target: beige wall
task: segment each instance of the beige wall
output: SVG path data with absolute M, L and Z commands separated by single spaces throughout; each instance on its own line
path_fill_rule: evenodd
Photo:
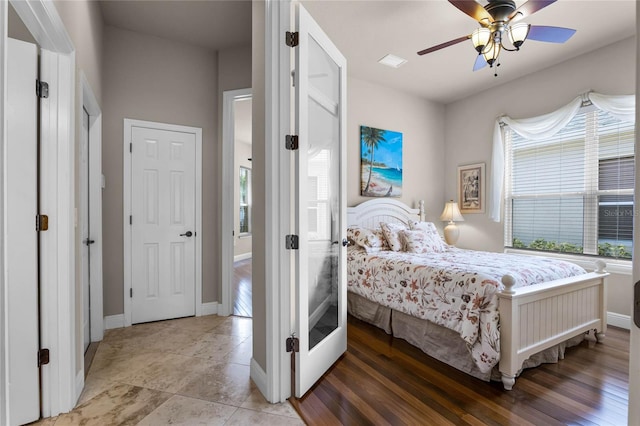
M 219 257 L 218 248 L 218 198 L 219 190 L 217 120 L 218 113 L 217 94 L 218 86 L 216 53 L 197 47 L 106 26 L 105 33 L 104 87 L 109 89 L 105 91 L 103 131 L 103 172 L 106 178 L 106 187 L 103 194 L 104 270 L 104 286 L 105 290 L 104 311 L 105 316 L 123 313 L 123 191 L 123 119 L 127 118 L 199 127 L 203 129 L 202 158 L 202 197 L 202 252 L 203 302 L 216 301 L 218 296 L 218 271 L 216 261 Z
M 20 17 L 17 14 L 14 8 L 10 2 L 8 5 L 7 29 L 8 33 L 8 37 L 19 40 L 35 44 L 37 44 L 37 42 L 24 24 Z
M 413 206 L 420 200 L 425 200 L 426 220 L 435 222 L 437 227 L 441 226 L 438 218 L 444 206 L 445 198 L 443 177 L 445 156 L 444 143 L 444 124 L 445 110 L 443 106 L 416 96 L 351 77 L 348 79 L 347 148 L 347 204 L 351 207 L 371 198 L 360 196 L 360 125 L 403 132 L 403 191 L 400 201 Z
M 550 112 L 566 104 L 578 95 L 589 90 L 611 95 L 635 93 L 636 60 L 635 55 L 635 38 L 629 38 L 593 52 L 578 57 L 536 73 L 446 106 L 445 129 L 446 168 L 444 177 L 446 197 L 456 199 L 456 174 L 457 166 L 470 163 L 485 162 L 488 178 L 491 166 L 492 132 L 496 117 L 504 113 L 515 118 L 530 117 Z M 461 232 L 458 247 L 499 252 L 503 250 L 503 224 L 490 221 L 487 213 L 464 215 L 465 222 L 458 225 Z M 609 279 L 609 311 L 629 315 L 628 301 L 631 289 L 631 276 L 617 275 Z
M 99 104 L 103 105 L 102 97 L 103 79 L 103 52 L 104 26 L 99 3 L 95 1 L 85 0 L 55 0 L 55 5 L 72 40 L 75 48 L 77 69 L 83 70 Z

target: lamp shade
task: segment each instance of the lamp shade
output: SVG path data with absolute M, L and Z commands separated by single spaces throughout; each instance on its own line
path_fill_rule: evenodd
M 509 27 L 508 33 L 511 43 L 517 48 L 519 48 L 527 38 L 530 29 L 530 25 L 525 23 L 518 23 Z
M 457 222 L 464 221 L 464 219 L 461 214 L 457 202 L 451 200 L 446 203 L 444 209 L 439 219 L 443 221 L 453 222 Z

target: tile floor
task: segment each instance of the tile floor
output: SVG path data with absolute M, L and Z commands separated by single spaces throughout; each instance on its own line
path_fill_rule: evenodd
M 250 363 L 252 351 L 252 319 L 236 317 L 220 317 L 213 315 L 142 324 L 108 331 L 99 346 L 85 382 L 85 387 L 77 406 L 72 412 L 40 421 L 34 424 L 49 426 L 80 425 L 163 425 L 167 424 L 194 425 L 304 425 L 290 403 L 268 404 L 250 378 Z

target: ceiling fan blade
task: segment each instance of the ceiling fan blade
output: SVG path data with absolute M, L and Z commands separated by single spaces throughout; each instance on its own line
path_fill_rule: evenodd
M 483 23 L 488 24 L 493 22 L 493 17 L 478 3 L 474 0 L 449 0 L 450 3 L 469 16 L 480 22 L 487 21 Z
M 527 37 L 528 40 L 533 40 L 545 42 L 558 43 L 564 43 L 570 39 L 575 34 L 576 30 L 568 28 L 549 26 L 543 26 L 531 25 L 529 33 Z
M 558 0 L 529 0 L 520 6 L 520 7 L 510 14 L 508 18 L 513 22 L 517 21 L 526 17 L 536 12 L 553 3 Z
M 458 38 L 449 41 L 417 52 L 418 55 L 422 55 L 426 54 L 445 48 L 462 42 L 466 40 L 470 39 L 471 35 L 469 35 Z
M 480 55 L 477 55 L 473 68 L 473 70 L 474 72 L 483 68 L 488 65 L 483 55 L 482 54 L 478 54 Z

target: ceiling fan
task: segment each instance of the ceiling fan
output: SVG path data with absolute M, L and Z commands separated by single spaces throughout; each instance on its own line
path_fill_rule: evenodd
M 577 30 L 561 27 L 532 25 L 516 21 L 521 20 L 555 2 L 557 0 L 528 0 L 517 9 L 514 0 L 488 0 L 487 4 L 483 6 L 474 0 L 449 0 L 449 2 L 466 14 L 478 21 L 481 27 L 474 30 L 471 34 L 419 51 L 417 55 L 424 55 L 462 42 L 470 38 L 478 54 L 472 71 L 476 71 L 488 65 L 492 68 L 500 65 L 498 58 L 501 50 L 512 51 L 518 51 L 526 39 L 531 40 L 556 43 L 565 43 Z M 510 46 L 505 45 L 505 32 L 509 39 Z

